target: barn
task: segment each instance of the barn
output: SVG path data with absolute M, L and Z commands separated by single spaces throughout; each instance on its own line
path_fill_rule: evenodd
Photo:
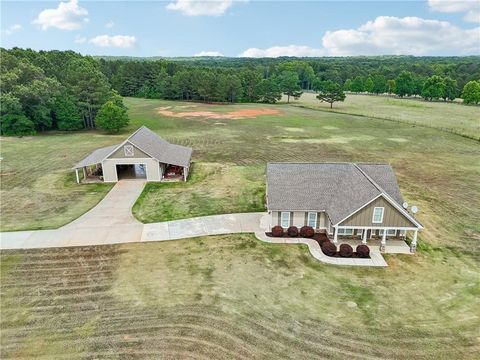
M 153 182 L 168 181 L 187 181 L 192 155 L 192 148 L 171 144 L 143 125 L 120 144 L 97 149 L 87 156 L 73 167 L 77 183 L 102 182 L 116 182 L 123 179 L 142 179 Z

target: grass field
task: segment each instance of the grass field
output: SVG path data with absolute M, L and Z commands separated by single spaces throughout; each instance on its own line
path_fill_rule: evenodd
M 468 257 L 452 257 L 448 251 L 438 251 L 432 259 L 403 256 L 389 258 L 389 269 L 342 268 L 322 265 L 311 257 L 303 246 L 261 244 L 251 235 L 205 237 L 175 242 L 15 252 L 3 252 L 2 257 L 2 358 L 98 358 L 109 357 L 122 359 L 147 358 L 246 359 L 258 358 L 407 359 L 474 359 L 478 354 L 478 275 Z
M 264 211 L 265 195 L 265 179 L 261 167 L 239 166 L 232 166 L 216 163 L 195 163 L 191 170 L 188 182 L 172 183 L 149 183 L 133 208 L 133 212 L 137 219 L 145 223 L 164 221 L 215 214 L 242 212 L 253 212 Z
M 401 99 L 390 97 L 348 94 L 344 102 L 340 102 L 334 103 L 333 109 L 330 110 L 330 104 L 320 102 L 313 93 L 304 93 L 299 100 L 291 99 L 290 101 L 292 105 L 305 106 L 310 108 L 364 116 L 375 118 L 386 119 L 435 128 L 469 137 L 475 139 L 480 140 L 480 107 L 476 106 L 468 106 L 456 103 L 432 102 L 423 101 L 420 99 Z
M 419 250 L 415 256 L 388 256 L 388 269 L 341 268 L 323 265 L 313 260 L 304 247 L 262 244 L 249 235 L 221 236 L 163 243 L 48 250 L 8 251 L 1 252 L 1 347 L 3 358 L 26 357 L 33 354 L 47 358 L 93 358 L 109 356 L 120 358 L 293 358 L 376 358 L 475 359 L 480 349 L 479 259 L 480 219 L 480 146 L 476 141 L 436 129 L 286 105 L 247 105 L 219 106 L 136 99 L 126 99 L 132 123 L 122 134 L 111 136 L 95 133 L 54 134 L 20 139 L 2 139 L 2 229 L 55 225 L 72 219 L 100 199 L 105 188 L 74 185 L 70 167 L 94 148 L 116 143 L 143 123 L 170 141 L 194 147 L 194 165 L 190 181 L 184 184 L 150 184 L 135 206 L 136 217 L 147 222 L 214 213 L 258 209 L 264 188 L 263 175 L 266 161 L 359 161 L 390 162 L 394 167 L 405 199 L 419 207 L 418 219 L 427 227 L 420 235 Z M 158 114 L 157 107 L 170 106 L 173 111 L 186 111 L 193 106 L 196 111 L 230 112 L 243 109 L 272 108 L 281 113 L 240 120 L 222 120 L 205 117 L 174 118 Z M 29 213 L 15 210 L 16 205 L 30 200 Z M 92 203 L 82 202 L 88 193 Z M 76 213 L 64 214 L 74 206 Z M 440 116 L 433 109 L 428 116 Z M 48 196 L 56 192 L 66 197 Z M 440 104 L 458 109 L 459 105 Z

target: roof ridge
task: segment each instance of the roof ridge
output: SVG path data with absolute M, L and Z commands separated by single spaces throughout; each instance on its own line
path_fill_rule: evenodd
M 145 128 L 149 130 L 145 125 L 143 125 L 135 131 L 129 136 L 124 140 L 127 141 L 142 129 Z
M 379 185 L 367 174 L 366 175 L 365 171 L 360 168 L 357 163 L 353 163 L 354 167 L 364 175 L 372 184 L 373 185 L 377 188 L 380 192 L 388 195 L 388 193 Z

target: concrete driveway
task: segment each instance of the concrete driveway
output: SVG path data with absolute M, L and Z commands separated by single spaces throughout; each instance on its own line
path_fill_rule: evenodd
M 264 213 L 238 213 L 236 214 L 228 214 L 200 217 L 157 223 L 145 224 L 143 230 L 141 241 L 155 241 L 174 240 L 201 236 L 225 234 L 251 232 L 265 231 L 268 227 L 268 217 L 266 218 Z
M 8 232 L 0 233 L 1 249 L 16 249 L 39 248 L 61 247 L 110 244 L 140 241 L 143 228 L 143 224 L 139 222 L 133 217 L 131 209 L 144 187 L 146 181 L 140 180 L 120 180 L 112 189 L 95 207 L 74 221 L 58 229 L 50 230 Z
M 20 249 L 62 247 L 113 244 L 133 242 L 170 240 L 220 234 L 261 231 L 260 223 L 263 213 L 250 213 L 234 214 L 200 217 L 182 220 L 147 224 L 140 223 L 133 217 L 131 209 L 144 187 L 146 181 L 138 180 L 120 180 L 112 189 L 95 207 L 74 221 L 58 229 L 50 230 L 8 232 L 0 233 L 0 249 Z

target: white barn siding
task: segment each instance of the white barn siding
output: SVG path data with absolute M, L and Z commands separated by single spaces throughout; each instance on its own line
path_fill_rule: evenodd
M 117 182 L 118 180 L 116 168 L 116 164 L 145 164 L 146 168 L 146 181 L 161 181 L 161 173 L 159 163 L 155 159 L 147 158 L 126 158 L 124 159 L 116 158 L 114 159 L 107 159 L 102 162 L 103 174 L 105 182 Z

